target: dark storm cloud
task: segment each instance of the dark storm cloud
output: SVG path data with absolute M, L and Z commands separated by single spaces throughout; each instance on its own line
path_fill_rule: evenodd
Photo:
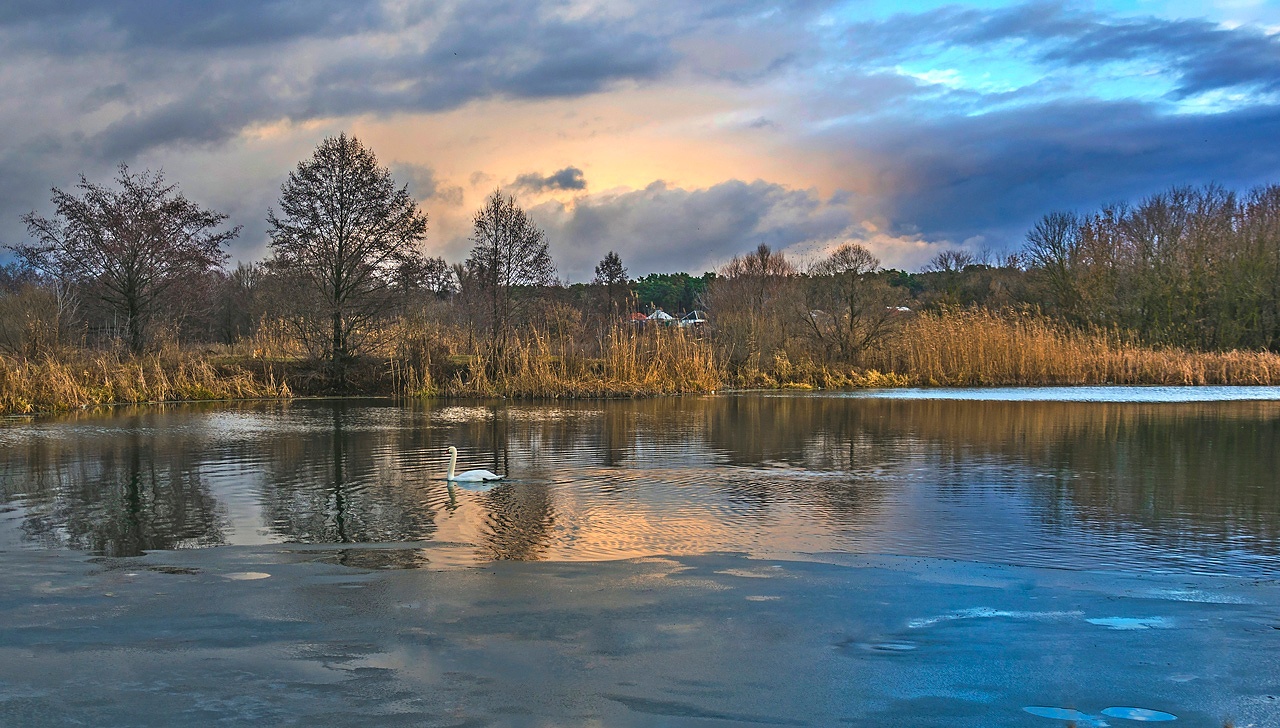
M 923 49 L 936 46 L 981 48 L 1011 41 L 1023 44 L 1029 57 L 1049 66 L 1091 66 L 1120 61 L 1148 61 L 1158 63 L 1177 78 L 1176 95 L 1183 97 L 1221 88 L 1248 86 L 1269 90 L 1280 89 L 1280 36 L 1249 26 L 1228 28 L 1205 19 L 1123 18 L 1072 9 L 1059 3 L 1033 3 L 1003 9 L 989 10 L 949 6 L 917 14 L 899 14 L 887 20 L 854 24 L 848 32 L 848 49 L 855 57 L 867 62 L 887 63 L 918 57 Z
M 854 221 L 848 207 L 823 199 L 811 190 L 798 190 L 761 181 L 747 182 L 732 180 L 708 188 L 688 190 L 656 182 L 641 190 L 582 197 L 571 206 L 549 201 L 530 210 L 537 224 L 546 227 L 559 268 L 573 280 L 585 280 L 605 250 L 617 250 L 632 271 L 691 271 L 697 273 L 710 270 L 764 242 L 777 250 L 808 243 L 820 244 L 839 237 Z
M 673 68 L 677 59 L 666 38 L 634 30 L 624 21 L 590 18 L 567 20 L 544 14 L 533 2 L 491 3 L 482 13 L 473 5 L 462 4 L 424 20 L 417 32 L 435 36 L 427 46 L 389 54 L 372 49 L 350 55 L 316 69 L 307 89 L 285 113 L 295 119 L 327 114 L 449 110 L 474 100 L 495 97 L 520 98 L 570 97 L 599 92 L 622 80 L 643 81 L 660 78 Z
M 852 173 L 881 181 L 854 202 L 763 182 L 731 181 L 692 191 L 659 184 L 631 192 L 588 195 L 572 206 L 539 205 L 566 274 L 586 276 L 603 251 L 614 246 L 633 270 L 704 270 L 762 242 L 781 248 L 855 234 L 864 215 L 886 221 L 879 229 L 940 244 L 982 237 L 990 244 L 1017 243 L 1029 222 L 1046 211 L 1138 197 L 1169 185 L 1218 181 L 1233 187 L 1278 180 L 1280 111 L 1258 99 L 1215 114 L 1174 113 L 1171 102 L 1097 101 L 1088 82 L 1094 69 L 1116 62 L 1142 62 L 1161 71 L 1177 98 L 1223 89 L 1280 91 L 1280 37 L 1249 26 L 1229 29 L 1204 19 L 1121 17 L 1062 4 L 1032 3 L 994 10 L 952 7 L 858 23 L 844 23 L 851 6 L 823 0 L 809 2 L 653 0 L 628 13 L 584 10 L 568 2 L 385 2 L 370 0 L 167 2 L 160 0 L 7 0 L 0 7 L 0 121 L 10 138 L 0 156 L 0 242 L 16 242 L 19 215 L 48 202 L 48 187 L 73 185 L 77 171 L 104 180 L 118 161 L 173 159 L 193 148 L 215 151 L 256 125 L 292 120 L 336 129 L 353 116 L 446 111 L 489 99 L 570 99 L 644 84 L 714 83 L 750 91 L 751 101 L 734 123 L 785 153 L 847 160 Z M 1073 71 L 1003 94 L 923 83 L 894 66 L 958 49 Z M 274 199 L 279 179 L 236 180 L 243 170 L 209 168 L 210 187 L 236 187 L 224 209 L 247 216 L 245 241 Z M 401 166 L 395 173 L 425 205 L 461 205 L 463 191 L 425 167 Z M 551 174 L 522 174 L 515 186 L 529 190 L 586 190 L 585 176 L 573 166 Z M 787 112 L 801 93 L 803 114 Z M 471 179 L 477 191 L 497 178 Z
M 428 7 L 390 20 L 376 3 L 336 4 L 341 10 L 294 3 L 175 4 L 125 2 L 116 4 L 74 3 L 12 7 L 0 21 L 0 43 L 25 37 L 32 28 L 56 35 L 78 26 L 93 40 L 55 48 L 35 41 L 14 52 L 55 62 L 100 64 L 103 78 L 97 88 L 60 87 L 55 92 L 74 98 L 80 108 L 104 104 L 102 88 L 115 90 L 110 99 L 126 104 L 127 111 L 87 140 L 86 150 L 107 159 L 131 157 L 150 148 L 224 142 L 250 125 L 286 119 L 294 121 L 359 114 L 449 110 L 478 99 L 571 97 L 600 92 L 621 81 L 643 82 L 663 77 L 675 67 L 679 55 L 670 47 L 674 32 L 637 27 L 635 19 L 600 17 L 564 18 L 527 1 Z M 396 38 L 392 44 L 362 35 L 368 31 Z
M 257 120 L 257 110 L 261 107 L 252 95 L 241 95 L 211 88 L 203 91 L 198 90 L 186 97 L 143 112 L 130 112 L 110 124 L 90 140 L 86 149 L 102 160 L 130 159 L 147 149 L 178 144 L 190 146 L 213 145 L 225 142 L 236 136 L 246 125 Z
M 456 87 L 461 96 L 484 96 L 498 94 L 529 98 L 571 96 L 596 92 L 609 82 L 620 79 L 652 79 L 670 70 L 676 59 L 667 37 L 633 27 L 627 22 L 598 19 L 566 20 L 547 16 L 533 3 L 515 0 L 479 13 L 472 5 L 459 5 L 445 21 L 447 29 L 422 57 L 404 59 L 411 65 L 433 77 L 432 87 Z
M 129 48 L 167 47 L 183 50 L 243 47 L 310 37 L 331 37 L 349 34 L 380 25 L 385 20 L 377 0 L 311 0 L 305 3 L 294 0 L 234 0 L 174 2 L 166 0 L 9 0 L 0 7 L 0 27 L 13 26 L 24 30 L 28 40 L 68 33 L 87 26 L 98 32 L 76 36 L 93 43 L 59 47 L 65 53 L 84 53 L 111 45 Z
M 1145 105 L 1133 103 L 1078 102 L 1020 108 L 960 119 L 952 118 L 885 125 L 864 125 L 843 130 L 828 141 L 855 137 L 865 149 L 893 159 L 877 170 L 888 191 L 877 207 L 898 224 L 894 232 L 924 235 L 927 239 L 960 242 L 978 235 L 995 248 L 1018 247 L 1028 226 L 1043 213 L 1061 209 L 1087 210 L 1105 202 L 1133 200 L 1173 185 L 1217 182 L 1237 189 L 1275 180 L 1280 164 L 1280 107 L 1261 107 L 1209 115 L 1164 115 Z
M 583 170 L 570 166 L 564 168 L 549 175 L 544 175 L 537 173 L 528 173 L 519 175 L 513 186 L 530 192 L 537 193 L 548 191 L 578 191 L 585 190 L 587 185 Z

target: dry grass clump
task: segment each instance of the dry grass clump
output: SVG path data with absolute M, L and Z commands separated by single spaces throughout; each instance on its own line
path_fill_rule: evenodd
M 928 386 L 1039 385 L 1117 384 L 1122 385 L 1280 385 L 1280 354 L 1238 351 L 1199 353 L 1176 349 L 1153 349 L 1139 345 L 1114 332 L 1084 331 L 1067 328 L 1041 316 L 1024 313 L 969 310 L 922 314 L 907 324 L 896 343 L 872 354 L 876 367 L 908 376 L 917 384 Z
M 241 399 L 290 396 L 289 387 L 270 372 L 257 376 L 235 365 L 216 366 L 208 360 L 191 355 L 161 354 L 135 358 L 128 358 L 109 353 L 80 352 L 64 358 L 25 359 L 0 356 L 0 413 L 10 414 L 70 410 L 98 404 Z
M 483 351 L 468 358 L 465 367 L 456 370 L 451 379 L 432 388 L 431 392 L 463 396 L 497 396 L 531 398 L 636 396 L 713 391 L 721 386 L 723 377 L 708 342 L 680 331 L 633 331 L 619 327 L 611 330 L 600 344 L 599 356 L 588 356 L 582 346 L 535 331 L 514 339 L 500 358 Z
M 909 386 L 912 382 L 912 377 L 894 372 L 885 373 L 875 369 L 861 369 L 848 365 L 817 363 L 807 357 L 794 362 L 785 352 L 778 352 L 768 367 L 762 367 L 758 361 L 750 360 L 730 379 L 734 387 L 746 389 L 789 389 L 793 390 L 887 388 Z

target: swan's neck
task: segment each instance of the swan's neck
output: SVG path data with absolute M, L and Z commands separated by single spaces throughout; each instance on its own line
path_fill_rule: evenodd
M 451 450 L 450 455 L 446 479 L 449 480 L 453 480 L 455 476 L 455 471 L 457 455 L 456 451 Z

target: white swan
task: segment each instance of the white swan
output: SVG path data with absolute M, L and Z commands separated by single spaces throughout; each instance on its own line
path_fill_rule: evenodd
M 458 451 L 455 446 L 449 446 L 448 450 L 449 454 L 449 463 L 446 478 L 447 481 L 456 482 L 471 482 L 494 481 L 501 480 L 503 476 L 481 469 L 471 470 L 456 474 L 455 471 Z

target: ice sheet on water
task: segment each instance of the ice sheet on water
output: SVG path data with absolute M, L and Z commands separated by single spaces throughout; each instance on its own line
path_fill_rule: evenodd
M 1022 708 L 1026 712 L 1041 717 L 1073 722 L 1080 726 L 1089 726 L 1095 728 L 1102 728 L 1108 726 L 1107 722 L 1098 717 L 1089 715 L 1077 710 L 1055 707 L 1030 706 Z
M 1158 617 L 1118 617 L 1090 618 L 1086 620 L 1090 624 L 1107 627 L 1116 630 L 1136 630 L 1158 628 L 1171 628 L 1175 625 L 1171 618 L 1156 616 Z
M 1177 719 L 1175 715 L 1164 712 L 1142 708 L 1124 707 L 1108 707 L 1101 712 L 1106 716 L 1136 721 L 1163 722 L 1172 721 Z

